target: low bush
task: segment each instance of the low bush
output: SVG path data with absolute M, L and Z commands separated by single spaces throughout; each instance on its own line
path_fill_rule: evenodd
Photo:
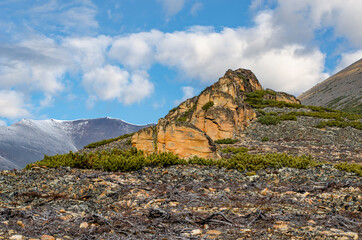
M 267 142 L 265 141 L 269 141 L 269 137 L 264 136 L 261 140 L 261 141 Z
M 348 172 L 353 172 L 357 174 L 357 175 L 362 177 L 362 164 L 352 163 L 339 163 L 334 165 L 334 169 L 335 167 L 336 169 Z
M 129 133 L 131 134 L 127 134 L 117 137 L 118 138 L 107 139 L 92 143 L 85 146 L 84 148 L 96 148 L 96 147 L 104 145 L 115 141 L 122 140 L 129 137 L 133 136 L 134 133 Z
M 209 102 L 203 105 L 202 109 L 205 111 L 206 111 L 211 108 L 214 104 L 214 102 L 210 101 Z
M 319 165 L 311 156 L 293 156 L 285 154 L 272 153 L 268 154 L 257 154 L 253 155 L 246 153 L 239 153 L 235 155 L 228 159 L 222 159 L 217 162 L 219 167 L 224 167 L 230 169 L 236 169 L 239 171 L 249 170 L 250 171 L 256 171 L 261 169 L 272 168 L 280 168 L 287 167 L 294 168 L 305 169 L 309 167 Z
M 169 113 L 175 112 L 178 108 L 178 106 L 174 108 L 169 111 Z
M 236 139 L 227 138 L 223 139 L 215 140 L 214 142 L 218 144 L 233 144 L 239 141 Z
M 267 115 L 263 115 L 258 118 L 258 122 L 259 122 L 265 125 L 276 125 L 281 122 L 280 121 L 280 120 L 278 116 L 275 116 L 268 114 Z
M 256 154 L 254 155 L 246 153 L 247 149 L 243 148 L 237 149 L 235 154 L 229 159 L 214 160 L 195 157 L 188 160 L 182 159 L 172 153 L 156 153 L 146 156 L 143 152 L 133 148 L 126 150 L 114 149 L 110 152 L 83 153 L 81 154 L 71 152 L 67 154 L 51 156 L 45 156 L 43 160 L 27 165 L 26 168 L 31 169 L 33 165 L 45 166 L 51 168 L 56 168 L 61 166 L 74 168 L 87 169 L 96 169 L 106 171 L 121 171 L 125 172 L 138 170 L 144 167 L 165 167 L 173 165 L 181 165 L 192 164 L 221 167 L 243 171 L 245 170 L 254 171 L 266 168 L 279 168 L 284 167 L 301 168 L 305 168 L 309 166 L 315 166 L 317 163 L 309 156 L 292 156 L 285 154 Z
M 314 126 L 318 128 L 333 127 L 337 127 L 344 128 L 349 126 L 357 129 L 362 130 L 362 123 L 358 121 L 345 121 L 334 120 L 330 121 L 321 121 L 318 125 Z
M 186 122 L 187 118 L 187 116 L 185 115 L 180 117 L 177 119 L 177 121 L 182 122 Z

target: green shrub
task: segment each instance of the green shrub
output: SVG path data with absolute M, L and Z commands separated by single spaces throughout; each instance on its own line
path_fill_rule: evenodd
M 362 177 L 362 166 L 361 164 L 353 163 L 337 163 L 339 164 L 335 164 L 334 167 L 335 168 L 339 170 L 349 172 L 353 172 L 357 174 L 357 175 Z
M 187 163 L 192 164 L 206 166 L 216 166 L 218 160 L 208 159 L 202 158 L 195 156 L 193 158 L 189 159 L 189 162 Z
M 178 106 L 174 108 L 169 111 L 169 113 L 175 112 L 178 108 Z
M 305 169 L 309 167 L 319 165 L 311 156 L 293 156 L 285 154 L 286 153 L 280 154 L 276 153 L 264 154 L 257 154 L 253 155 L 246 153 L 239 153 L 235 155 L 228 159 L 222 159 L 217 162 L 219 167 L 224 167 L 230 169 L 236 169 L 240 171 L 248 170 L 251 171 L 256 171 L 261 169 L 270 168 L 278 168 L 287 167 L 294 168 Z
M 236 154 L 242 152 L 246 153 L 247 151 L 248 153 L 249 149 L 244 147 L 234 148 L 236 147 L 228 147 L 220 150 L 222 151 L 220 152 L 227 153 L 231 153 Z
M 256 175 L 256 172 L 254 171 L 250 171 L 252 172 L 247 172 L 246 175 L 248 176 L 252 176 Z
M 214 105 L 214 102 L 210 101 L 209 102 L 204 105 L 203 106 L 202 108 L 205 112 L 206 111 Z
M 265 136 L 260 140 L 262 141 L 266 142 L 264 141 L 269 141 L 269 137 Z
M 282 121 L 288 120 L 295 121 L 297 120 L 297 117 L 295 115 L 287 114 L 283 114 L 279 116 L 279 119 Z
M 265 125 L 276 125 L 281 122 L 280 121 L 280 120 L 278 116 L 274 116 L 267 114 L 268 115 L 263 115 L 258 118 L 258 122 L 259 122 Z
M 236 139 L 224 138 L 226 139 L 221 139 L 213 141 L 218 144 L 233 144 L 239 141 Z
M 116 141 L 120 140 L 133 136 L 134 133 L 129 133 L 131 134 L 127 134 L 117 137 L 118 138 L 107 139 L 92 143 L 85 146 L 84 148 L 95 148 L 99 146 L 100 146 Z
M 187 118 L 187 117 L 188 116 L 184 115 L 180 117 L 176 120 L 182 122 L 186 122 Z
M 349 121 L 345 121 L 333 120 L 331 121 L 321 121 L 318 125 L 314 126 L 318 128 L 333 127 L 337 127 L 344 128 L 348 126 L 361 130 L 362 130 L 362 123 L 358 121 L 352 121 L 354 122 Z
M 200 165 L 222 167 L 230 169 L 236 169 L 240 171 L 248 170 L 249 171 L 255 171 L 266 168 L 279 168 L 283 167 L 304 168 L 318 164 L 309 156 L 292 156 L 285 154 L 257 154 L 253 155 L 245 153 L 245 148 L 240 148 L 235 155 L 228 159 L 213 160 L 196 157 L 189 159 L 189 161 L 180 158 L 176 155 L 172 153 L 155 153 L 145 157 L 143 152 L 133 148 L 126 150 L 114 149 L 110 152 L 85 153 L 81 154 L 71 152 L 67 154 L 51 156 L 45 156 L 43 160 L 27 165 L 26 168 L 31 169 L 34 164 L 51 168 L 56 168 L 62 166 L 74 168 L 89 169 L 96 169 L 106 171 L 133 171 L 141 169 L 144 167 L 165 167 L 175 165 L 195 164 Z
M 183 113 L 177 120 L 177 121 L 186 122 L 188 118 L 190 118 L 196 109 L 196 105 L 192 107 Z
M 275 96 L 278 94 L 274 91 L 270 89 L 267 89 L 266 92 L 267 93 L 270 95 Z

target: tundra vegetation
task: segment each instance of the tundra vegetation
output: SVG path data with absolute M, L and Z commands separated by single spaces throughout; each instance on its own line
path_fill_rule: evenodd
M 80 154 L 71 152 L 66 154 L 51 156 L 45 156 L 43 160 L 27 165 L 26 168 L 30 169 L 34 166 L 43 166 L 51 168 L 63 167 L 67 167 L 83 169 L 93 169 L 107 171 L 120 171 L 124 172 L 140 170 L 145 167 L 167 167 L 173 165 L 184 165 L 193 164 L 207 166 L 212 166 L 229 169 L 235 169 L 241 172 L 246 171 L 246 172 L 272 168 L 277 169 L 285 167 L 303 169 L 320 165 L 323 163 L 318 162 L 310 156 L 294 156 L 283 153 L 253 154 L 248 154 L 246 148 L 227 148 L 223 151 L 234 153 L 229 159 L 224 158 L 217 160 L 195 157 L 187 160 L 179 157 L 179 156 L 169 152 L 157 153 L 147 155 L 135 148 L 131 148 L 126 150 L 114 149 L 111 151 L 106 151 L 91 153 L 84 153 Z M 336 164 L 336 168 L 346 171 L 355 173 L 362 176 L 361 166 L 357 164 L 352 164 L 344 163 L 342 164 Z

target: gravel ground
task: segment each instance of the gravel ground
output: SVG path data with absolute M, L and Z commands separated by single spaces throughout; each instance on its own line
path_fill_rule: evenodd
M 361 177 L 334 169 L 330 164 L 304 170 L 286 168 L 277 170 L 272 169 L 262 170 L 251 176 L 236 171 L 210 167 L 190 166 L 173 166 L 166 168 L 147 168 L 131 173 L 105 172 L 64 168 L 54 169 L 35 168 L 31 170 L 11 171 L 0 171 L 0 239 L 228 239 L 357 239 L 362 232 L 362 210 Z

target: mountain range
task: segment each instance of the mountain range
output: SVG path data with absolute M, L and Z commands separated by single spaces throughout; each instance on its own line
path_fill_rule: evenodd
M 105 139 L 113 138 L 125 134 L 134 132 L 146 126 L 140 125 L 134 125 L 123 121 L 119 119 L 107 118 L 89 119 L 85 119 L 69 121 L 51 119 L 47 120 L 38 120 L 24 119 L 10 126 L 0 126 L 0 169 L 16 169 L 25 167 L 27 163 L 42 159 L 45 155 L 52 155 L 66 153 L 70 151 L 76 151 L 82 148 L 87 144 Z
M 302 104 L 307 105 L 319 106 L 331 108 L 348 112 L 362 114 L 362 58 L 356 62 L 345 68 L 302 94 L 298 98 Z

